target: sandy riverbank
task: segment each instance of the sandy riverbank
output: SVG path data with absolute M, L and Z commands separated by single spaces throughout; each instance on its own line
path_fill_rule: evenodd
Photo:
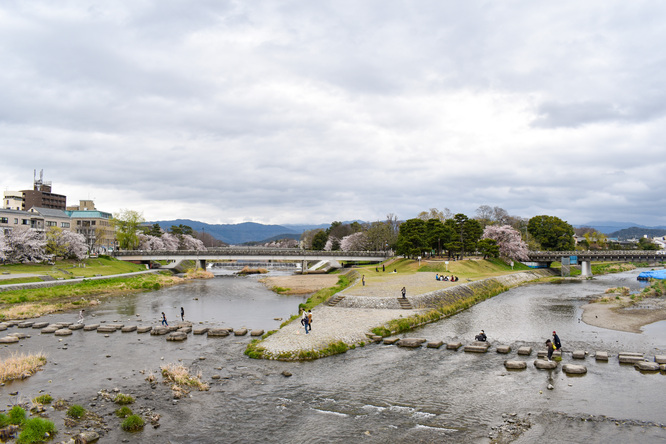
M 615 330 L 637 333 L 641 333 L 641 328 L 646 325 L 659 321 L 666 320 L 666 301 L 661 299 L 650 298 L 643 300 L 634 306 L 625 307 L 622 301 L 597 302 L 582 306 L 583 310 L 582 321 L 590 325 Z

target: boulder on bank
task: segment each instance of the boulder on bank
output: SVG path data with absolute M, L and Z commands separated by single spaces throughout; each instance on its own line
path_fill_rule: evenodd
M 426 339 L 422 338 L 402 338 L 397 342 L 397 346 L 401 347 L 410 348 L 416 348 L 421 347 L 422 344 L 426 342 Z
M 551 370 L 557 368 L 559 362 L 555 361 L 550 361 L 542 359 L 538 359 L 534 361 L 534 366 L 538 369 L 546 369 Z
M 657 372 L 660 370 L 660 366 L 661 365 L 656 362 L 652 362 L 641 361 L 634 363 L 634 367 L 638 370 L 642 372 Z
M 504 362 L 505 369 L 506 368 L 512 370 L 517 369 L 515 370 L 526 369 L 527 365 L 527 361 L 515 360 L 508 360 Z
M 562 370 L 568 375 L 572 375 L 570 374 L 576 375 L 585 374 L 587 373 L 587 369 L 586 367 L 582 365 L 572 364 L 567 364 L 563 365 Z

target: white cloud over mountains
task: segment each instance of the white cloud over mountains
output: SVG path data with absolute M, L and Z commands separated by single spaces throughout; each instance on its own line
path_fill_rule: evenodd
M 479 205 L 501 206 L 515 216 L 555 215 L 576 224 L 594 220 L 629 220 L 648 225 L 666 224 L 666 149 L 666 57 L 660 43 L 666 40 L 666 6 L 658 2 L 558 2 L 348 1 L 224 2 L 128 1 L 92 3 L 83 1 L 10 1 L 0 4 L 0 186 L 10 190 L 31 188 L 32 169 L 44 169 L 56 193 L 66 194 L 70 202 L 94 197 L 99 209 L 114 212 L 122 208 L 140 209 L 148 220 L 186 218 L 211 222 L 315 223 L 354 219 L 377 220 L 392 212 L 405 219 L 434 206 L 472 215 Z

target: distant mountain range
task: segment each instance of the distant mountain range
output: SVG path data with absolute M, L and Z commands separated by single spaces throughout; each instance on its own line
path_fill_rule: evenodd
M 648 234 L 649 237 L 662 236 L 666 235 L 666 226 L 646 226 L 639 224 L 628 222 L 617 222 L 603 221 L 601 222 L 590 222 L 586 224 L 577 225 L 576 228 L 586 227 L 590 227 L 612 238 L 617 238 L 621 240 L 633 238 L 638 238 Z
M 185 225 L 190 227 L 197 232 L 204 232 L 209 234 L 219 240 L 231 245 L 238 245 L 248 242 L 267 241 L 281 239 L 285 238 L 298 239 L 304 231 L 316 228 L 328 228 L 331 224 L 311 225 L 297 225 L 293 224 L 281 225 L 266 225 L 252 222 L 248 222 L 236 224 L 212 224 L 186 219 L 175 219 L 177 220 L 157 221 L 152 221 L 147 223 L 151 225 L 156 223 L 164 230 L 168 230 L 172 226 Z

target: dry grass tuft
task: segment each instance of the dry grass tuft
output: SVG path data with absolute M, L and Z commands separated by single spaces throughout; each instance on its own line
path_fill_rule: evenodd
M 38 371 L 47 361 L 46 357 L 43 353 L 31 354 L 22 354 L 14 353 L 0 362 L 0 382 L 4 382 L 17 379 L 25 379 Z
M 189 370 L 181 364 L 170 363 L 160 367 L 162 375 L 165 381 L 173 383 L 172 388 L 174 395 L 182 395 L 181 391 L 187 394 L 187 388 L 192 387 L 204 392 L 209 389 L 209 385 L 201 381 L 201 373 L 199 372 L 195 375 L 190 374 Z M 178 386 L 178 390 L 173 388 Z

